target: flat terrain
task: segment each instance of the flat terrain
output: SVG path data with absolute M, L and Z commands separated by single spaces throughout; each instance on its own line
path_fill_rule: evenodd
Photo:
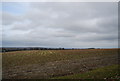
M 92 70 L 84 73 L 80 73 L 71 75 L 64 76 L 51 78 L 54 79 L 87 79 L 85 78 L 90 79 L 113 79 L 117 80 L 118 79 L 119 81 L 120 77 L 118 77 L 119 75 L 118 71 L 118 67 L 120 67 L 120 66 L 116 65 L 110 65 L 112 66 L 107 66 L 100 68 L 96 68 L 98 69 Z
M 24 51 L 20 51 L 8 52 L 2 53 L 3 65 L 2 64 L 3 74 L 3 78 L 6 79 L 50 79 L 56 77 L 66 76 L 78 74 L 82 74 L 90 71 L 94 71 L 94 69 L 107 67 L 108 66 L 113 66 L 113 65 L 117 66 L 118 62 L 118 49 L 83 49 L 79 50 L 36 50 Z M 107 78 L 105 77 L 107 76 L 103 77 L 101 78 Z M 114 76 L 118 76 L 117 74 Z M 100 78 L 102 77 L 97 77 Z M 87 78 L 89 78 L 88 76 Z M 80 77 L 79 78 L 80 80 Z

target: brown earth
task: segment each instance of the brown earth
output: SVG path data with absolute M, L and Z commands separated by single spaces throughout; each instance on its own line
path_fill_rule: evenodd
M 17 66 L 5 68 L 3 68 L 3 79 L 47 79 L 52 77 L 63 76 L 72 74 L 81 73 L 92 70 L 99 67 L 102 67 L 110 65 L 117 64 L 118 62 L 118 58 L 117 54 L 112 54 L 114 55 L 104 56 L 97 56 L 84 58 L 76 59 L 64 60 L 49 62 L 46 63 L 41 65 L 42 64 L 32 64 Z

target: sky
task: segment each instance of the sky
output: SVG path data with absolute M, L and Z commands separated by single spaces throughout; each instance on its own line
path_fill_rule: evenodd
M 2 5 L 2 9 L 0 10 L 0 14 L 2 14 L 2 46 L 5 47 L 56 47 L 75 48 L 87 48 L 91 47 L 100 48 L 117 48 L 118 46 L 118 3 L 116 2 L 3 2 Z

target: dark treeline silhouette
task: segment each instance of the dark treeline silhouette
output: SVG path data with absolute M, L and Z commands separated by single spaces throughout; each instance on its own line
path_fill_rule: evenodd
M 36 47 L 2 47 L 1 49 L 0 47 L 0 52 L 6 52 L 17 51 L 30 50 L 75 50 L 80 48 L 50 48 Z M 84 48 L 87 49 L 96 49 L 94 48 Z
M 90 49 L 96 49 L 94 48 L 87 48 Z
M 2 52 L 8 52 L 13 51 L 17 51 L 30 50 L 64 50 L 64 48 L 47 48 L 35 47 L 27 47 L 21 48 L 17 47 L 19 48 L 14 47 L 16 48 L 12 47 L 11 48 L 3 47 L 1 51 Z

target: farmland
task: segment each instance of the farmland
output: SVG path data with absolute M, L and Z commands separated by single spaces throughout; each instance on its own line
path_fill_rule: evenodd
M 96 69 L 107 67 L 108 67 L 112 68 L 108 70 L 116 69 L 114 70 L 116 71 L 118 63 L 118 49 L 76 49 L 74 50 L 30 50 L 20 51 L 6 52 L 2 53 L 3 65 L 2 64 L 3 72 L 3 79 L 50 79 L 59 77 L 70 76 L 78 74 L 79 75 L 80 73 L 80 75 L 90 71 L 93 71 Z M 107 76 L 103 76 L 101 77 L 97 77 L 100 78 L 107 78 Z M 115 76 L 118 76 L 118 74 L 113 74 L 113 78 Z M 92 76 L 94 72 L 92 72 Z M 79 79 L 81 78 L 83 77 L 79 77 Z M 112 65 L 113 67 L 113 68 L 111 67 Z M 101 70 L 104 71 L 106 70 Z M 110 72 L 112 71 L 107 71 Z M 85 77 L 88 78 L 90 77 Z M 70 77 L 69 79 L 71 79 Z

